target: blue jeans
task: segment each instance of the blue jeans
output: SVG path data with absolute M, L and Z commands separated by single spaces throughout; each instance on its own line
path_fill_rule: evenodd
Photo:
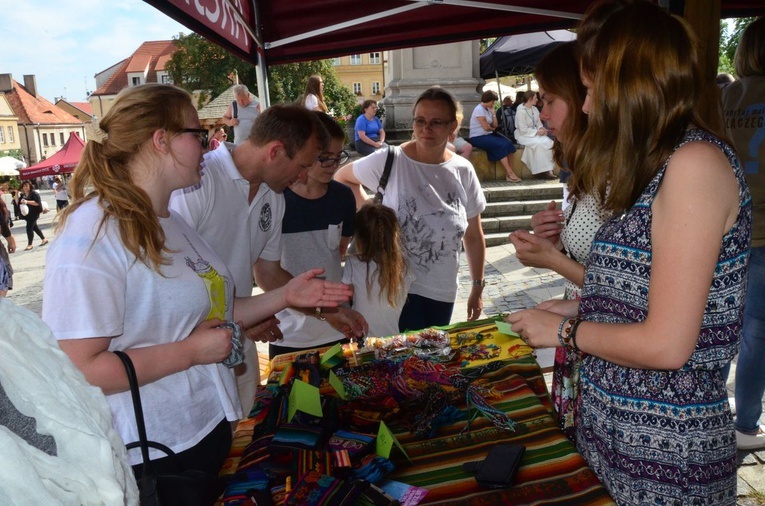
M 765 247 L 751 248 L 748 278 L 748 288 L 745 305 L 742 341 L 736 369 L 735 395 L 736 405 L 736 429 L 743 433 L 754 434 L 758 431 L 758 421 L 762 413 L 763 394 L 765 393 Z

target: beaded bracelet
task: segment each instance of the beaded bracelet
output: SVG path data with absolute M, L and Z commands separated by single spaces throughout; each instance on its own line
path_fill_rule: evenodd
M 562 334 L 564 325 L 565 323 L 568 319 L 568 317 L 564 317 L 561 321 L 558 328 L 557 336 L 561 347 L 566 347 L 566 343 L 565 342 Z

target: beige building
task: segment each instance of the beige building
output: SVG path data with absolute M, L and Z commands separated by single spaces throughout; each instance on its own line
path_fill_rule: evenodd
M 86 139 L 82 121 L 38 95 L 36 87 L 36 77 L 32 75 L 24 75 L 24 86 L 13 79 L 11 74 L 0 74 L 0 95 L 6 99 L 13 114 L 17 117 L 18 133 L 18 139 L 26 161 L 30 166 L 52 155 L 62 148 L 72 132 L 77 132 L 82 139 Z M 6 126 L 5 132 L 6 136 L 8 131 Z
M 171 84 L 172 81 L 165 67 L 174 52 L 177 48 L 172 40 L 164 41 L 148 41 L 143 43 L 132 55 L 95 75 L 97 89 L 89 96 L 88 100 L 92 108 L 92 114 L 100 119 L 110 109 L 118 93 L 125 88 L 147 83 L 158 83 Z
M 13 156 L 18 157 L 21 153 L 21 145 L 19 137 L 18 123 L 18 119 L 11 107 L 4 93 L 0 93 L 0 157 L 7 156 Z
M 89 102 L 71 102 L 64 99 L 58 99 L 55 103 L 55 105 L 76 117 L 84 123 L 91 123 L 93 114 L 92 108 Z
M 345 85 L 357 96 L 359 104 L 367 99 L 379 100 L 383 98 L 385 86 L 385 71 L 387 63 L 387 51 L 356 54 L 336 58 L 332 60 L 339 79 Z

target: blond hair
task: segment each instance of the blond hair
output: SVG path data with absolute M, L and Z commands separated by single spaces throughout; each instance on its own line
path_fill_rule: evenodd
M 173 86 L 158 84 L 147 84 L 128 88 L 119 93 L 112 107 L 99 122 L 99 127 L 105 134 L 103 140 L 97 142 L 92 140 L 87 143 L 71 181 L 73 204 L 65 209 L 60 219 L 58 227 L 63 228 L 69 216 L 81 205 L 89 200 L 96 199 L 104 214 L 95 237 L 95 241 L 107 219 L 115 219 L 122 243 L 141 262 L 160 273 L 160 266 L 170 263 L 163 253 L 171 251 L 165 245 L 165 235 L 148 195 L 144 190 L 134 183 L 131 169 L 135 163 L 150 163 L 152 156 L 147 145 L 158 128 L 166 130 L 171 138 L 180 133 L 194 111 L 190 95 L 186 91 Z
M 310 93 L 317 97 L 319 107 L 321 111 L 327 113 L 329 110 L 326 104 L 323 92 L 321 86 L 322 79 L 320 75 L 314 74 L 308 78 L 304 94 L 301 100 L 301 105 L 305 107 L 306 98 Z

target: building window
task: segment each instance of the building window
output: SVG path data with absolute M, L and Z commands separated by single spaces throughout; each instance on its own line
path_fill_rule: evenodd
M 5 139 L 4 132 L 1 127 L 0 130 L 0 144 L 4 144 L 5 143 Z M 10 127 L 9 128 L 10 130 Z
M 362 86 L 360 82 L 354 82 L 353 85 L 353 92 L 357 95 L 361 95 L 362 93 Z
M 43 141 L 43 145 L 44 147 L 48 147 L 48 138 L 46 133 L 43 133 L 42 136 Z
M 61 145 L 64 145 L 65 143 L 64 133 L 62 131 L 60 134 L 60 141 Z
M 51 146 L 55 146 L 55 135 L 54 133 L 50 133 L 50 142 Z
M 132 77 L 132 84 L 133 86 L 137 86 L 141 84 L 141 80 L 140 77 Z
M 341 58 L 338 57 L 333 59 L 333 65 L 336 66 L 340 66 L 341 64 Z
M 380 64 L 380 53 L 378 52 L 374 52 L 369 54 L 370 64 Z
M 361 65 L 362 63 L 360 54 L 354 54 L 350 56 L 350 64 L 353 65 Z
M 372 82 L 372 94 L 375 95 L 379 95 L 380 93 L 380 82 L 375 82 Z
M 161 83 L 164 84 L 173 84 L 173 82 L 169 74 L 164 74 L 162 75 L 161 76 Z
M 8 135 L 9 143 L 13 143 L 14 141 L 14 134 L 13 127 L 9 126 L 8 127 Z

